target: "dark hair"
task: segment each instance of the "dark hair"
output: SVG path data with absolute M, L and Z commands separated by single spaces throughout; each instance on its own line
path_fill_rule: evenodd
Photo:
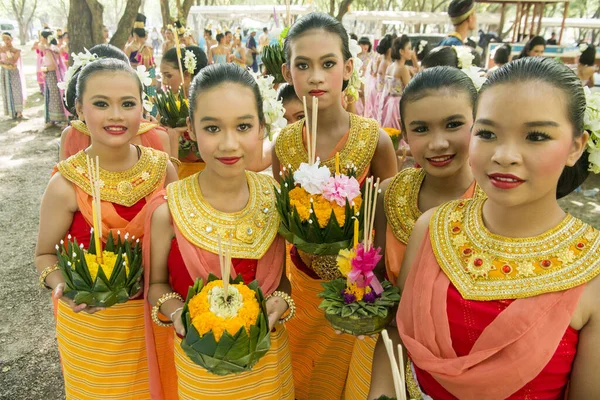
M 134 28 L 131 32 L 141 38 L 145 38 L 146 36 L 146 30 L 143 28 Z
M 498 47 L 496 50 L 493 58 L 496 65 L 501 65 L 505 64 L 509 62 L 510 56 L 512 49 L 510 45 L 508 44 L 502 44 L 504 45 Z
M 265 28 L 264 26 L 263 31 L 265 34 L 268 30 L 268 28 L 266 27 Z
M 410 43 L 410 38 L 406 35 L 402 35 L 401 37 L 394 39 L 392 46 L 391 57 L 394 60 L 400 60 L 401 56 L 400 52 Z
M 586 100 L 583 88 L 578 77 L 569 67 L 550 58 L 534 57 L 527 57 L 506 64 L 494 71 L 483 85 L 480 91 L 480 96 L 487 90 L 495 86 L 512 83 L 522 83 L 530 81 L 537 83 L 542 82 L 562 91 L 565 98 L 568 118 L 573 127 L 573 137 L 579 137 L 584 129 L 584 117 L 586 109 Z M 580 158 L 573 167 L 566 166 L 562 173 L 557 186 L 557 198 L 561 198 L 569 194 L 583 183 L 589 174 L 588 152 L 584 152 Z
M 290 28 L 284 43 L 284 51 L 288 66 L 291 61 L 291 42 L 308 31 L 320 29 L 332 34 L 337 35 L 341 39 L 342 45 L 341 49 L 344 61 L 346 61 L 353 57 L 349 49 L 349 40 L 347 32 L 341 22 L 327 14 L 320 12 L 312 12 L 298 19 Z
M 442 46 L 438 46 L 433 49 L 427 54 L 422 61 L 422 65 L 424 69 L 440 66 L 448 66 L 458 68 L 458 57 L 456 51 L 451 47 Z
M 196 102 L 198 94 L 206 91 L 225 83 L 235 83 L 250 88 L 254 94 L 259 121 L 261 125 L 265 125 L 265 117 L 263 111 L 263 104 L 262 99 L 258 85 L 255 79 L 246 69 L 242 68 L 235 64 L 230 63 L 224 64 L 215 64 L 207 66 L 198 73 L 193 80 L 190 88 L 189 101 L 189 113 L 190 119 L 193 119 L 194 111 L 196 107 Z
M 222 33 L 220 33 L 216 35 L 216 40 L 220 45 L 221 40 L 224 38 L 224 34 Z
M 416 101 L 428 96 L 431 92 L 443 89 L 451 89 L 452 93 L 462 92 L 468 96 L 471 106 L 474 107 L 477 99 L 477 91 L 471 78 L 459 69 L 447 66 L 436 66 L 424 70 L 413 77 L 404 89 L 400 103 L 401 126 L 403 131 L 406 131 L 404 115 L 407 103 Z
M 358 41 L 358 36 L 354 33 L 350 33 L 350 39 L 352 39 Z
M 208 60 L 206 55 L 203 50 L 196 46 L 186 46 L 184 51 L 181 52 L 181 64 L 184 68 L 185 51 L 192 51 L 196 58 L 196 67 L 192 75 L 192 78 L 201 70 L 208 65 Z M 176 48 L 172 48 L 165 52 L 161 62 L 166 62 L 170 63 L 173 67 L 178 69 L 177 50 Z
M 146 32 L 145 27 L 138 27 L 139 28 L 133 28 L 132 30 L 132 34 L 134 34 L 141 38 L 145 38 L 146 36 Z M 135 22 L 140 22 L 144 24 L 145 25 L 147 19 L 145 15 L 141 13 L 137 13 L 135 20 Z
M 545 39 L 541 36 L 535 36 L 526 43 L 519 55 L 519 58 L 522 58 L 529 57 L 528 53 L 535 47 L 539 45 L 543 45 L 545 49 L 546 43 Z
M 595 64 L 596 54 L 596 49 L 594 45 L 585 43 L 581 43 L 580 45 L 584 44 L 588 46 L 587 47 L 582 53 L 580 57 L 579 62 L 580 64 L 588 66 L 592 66 Z
M 368 37 L 364 36 L 358 40 L 358 44 L 361 45 L 368 45 L 368 52 L 370 53 L 372 50 L 372 44 Z
M 210 34 L 208 35 L 212 36 L 212 30 L 208 29 L 204 29 L 204 32 Z
M 114 59 L 122 61 L 129 64 L 129 60 L 125 53 L 121 49 L 109 44 L 100 44 L 94 46 L 89 50 L 91 54 L 97 55 L 99 59 Z M 82 69 L 80 66 L 74 73 L 70 81 L 66 90 L 64 102 L 65 107 L 72 115 L 76 115 L 76 87 L 79 75 Z
M 226 31 L 224 35 L 227 36 L 228 34 L 232 34 L 232 32 L 230 31 Z
M 377 53 L 384 55 L 388 52 L 387 51 L 391 48 L 393 42 L 393 38 L 391 34 L 387 34 L 380 40 L 376 48 Z
M 295 100 L 300 101 L 300 100 L 297 95 L 293 86 L 287 83 L 286 83 L 284 84 L 283 84 L 279 87 L 277 95 L 277 99 L 284 103 L 291 100 Z
M 52 35 L 53 35 L 53 32 L 50 30 L 44 30 L 41 32 L 41 36 L 47 39 Z M 53 40 L 48 43 L 52 45 L 57 45 L 58 43 L 55 37 Z
M 6 35 L 10 37 L 11 39 L 12 37 L 12 35 L 8 32 L 2 32 L 2 35 Z
M 141 81 L 140 81 L 136 72 L 128 63 L 121 60 L 109 58 L 96 60 L 84 66 L 80 72 L 77 79 L 76 90 L 76 98 L 80 103 L 87 84 L 90 77 L 96 73 L 105 72 L 110 72 L 114 73 L 119 72 L 125 72 L 135 79 L 139 88 L 140 102 L 142 99 L 142 95 L 143 87 Z

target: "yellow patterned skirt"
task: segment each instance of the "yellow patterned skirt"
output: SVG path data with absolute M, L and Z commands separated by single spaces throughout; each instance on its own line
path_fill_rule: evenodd
M 62 365 L 67 399 L 126 399 L 137 400 L 150 399 L 144 329 L 144 300 L 131 300 L 122 304 L 117 304 L 94 314 L 76 313 L 63 301 L 58 302 L 56 333 Z
M 372 365 L 375 346 L 378 338 L 365 337 L 364 340 L 356 340 L 354 346 L 349 368 L 345 394 L 345 400 L 363 400 L 367 399 L 370 387 Z
M 275 332 L 271 332 L 271 348 L 259 361 L 251 371 L 229 376 L 218 376 L 210 373 L 201 367 L 192 362 L 181 348 L 181 339 L 176 335 L 174 348 L 178 382 L 179 399 L 183 400 L 192 399 L 208 400 L 212 399 L 229 400 L 295 400 L 294 387 L 292 374 L 287 331 L 283 325 L 277 324 L 275 328 Z
M 180 180 L 192 175 L 204 169 L 206 164 L 200 161 L 198 162 L 181 162 L 181 164 L 178 168 L 178 176 Z
M 322 280 L 313 279 L 295 267 L 290 258 L 288 250 L 287 264 L 292 288 L 292 295 L 296 303 L 296 316 L 288 322 L 296 398 L 300 400 L 307 400 L 320 399 L 331 400 L 344 398 L 344 391 L 349 373 L 349 369 L 356 338 L 350 335 L 336 333 L 325 318 L 323 310 L 317 307 L 323 299 L 316 295 L 324 290 L 321 284 Z M 362 375 L 363 369 L 356 370 L 353 379 L 358 382 L 367 382 L 367 395 L 370 378 L 370 365 L 366 376 Z

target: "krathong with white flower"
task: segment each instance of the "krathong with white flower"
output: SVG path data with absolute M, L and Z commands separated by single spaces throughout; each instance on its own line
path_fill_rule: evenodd
M 265 129 L 269 140 L 272 141 L 274 136 L 280 132 L 287 124 L 287 122 L 284 117 L 285 111 L 282 101 L 277 98 L 277 92 L 274 88 L 274 77 L 270 75 L 260 75 L 249 70 L 258 84 L 263 104 L 263 112 L 265 119 Z
M 141 291 L 141 279 L 143 272 L 141 246 L 139 240 L 126 234 L 122 239 L 119 231 L 115 238 L 109 233 L 106 244 L 103 249 L 99 234 L 102 224 L 100 200 L 100 189 L 103 184 L 99 177 L 98 157 L 95 162 L 88 158 L 88 175 L 92 192 L 93 227 L 91 231 L 90 243 L 87 249 L 69 234 L 66 241 L 62 240 L 55 248 L 58 259 L 58 267 L 62 274 L 65 281 L 64 296 L 71 299 L 77 304 L 85 304 L 92 307 L 109 307 L 118 303 L 124 303 Z
M 270 333 L 265 298 L 256 280 L 246 285 L 240 273 L 235 279 L 231 278 L 231 240 L 223 253 L 219 237 L 219 259 L 222 279 L 210 273 L 205 283 L 201 278 L 196 280 L 193 287 L 189 288 L 187 297 L 181 316 L 186 333 L 181 343 L 182 348 L 190 360 L 215 375 L 230 375 L 252 370 L 254 366 L 270 349 Z
M 373 229 L 379 188 L 379 179 L 374 183 L 372 177 L 366 179 L 365 190 L 365 198 L 362 217 L 363 221 L 363 242 L 358 244 L 358 233 L 354 237 L 354 246 L 350 249 L 342 249 L 337 256 L 337 267 L 342 277 L 321 284 L 325 290 L 317 295 L 324 299 L 319 306 L 325 313 L 325 317 L 336 330 L 356 336 L 376 334 L 387 326 L 395 314 L 393 309 L 400 301 L 399 289 L 386 280 L 380 281 L 373 271 L 382 257 L 381 248 L 373 247 L 374 233 Z M 359 220 L 354 218 L 355 233 L 359 227 Z
M 589 160 L 589 170 L 596 174 L 600 173 L 600 93 L 591 91 L 588 87 L 584 87 L 584 89 L 586 100 L 586 110 L 584 116 L 584 129 L 588 131 L 589 137 L 587 150 L 589 153 L 588 162 Z
M 339 154 L 336 154 L 336 173 L 332 175 L 328 167 L 320 165 L 320 161 L 316 155 L 316 135 L 318 99 L 313 97 L 312 129 L 306 124 L 308 154 L 308 162 L 300 164 L 297 170 L 293 171 L 290 164 L 280 172 L 281 184 L 276 191 L 277 208 L 282 220 L 279 230 L 280 234 L 296 247 L 304 263 L 320 277 L 328 280 L 338 278 L 341 274 L 335 264 L 335 258 L 340 250 L 352 247 L 352 240 L 358 233 L 359 226 L 352 223 L 353 219 L 360 214 L 362 205 L 362 196 L 359 183 L 355 176 L 356 170 L 351 166 L 346 166 L 347 174 L 340 174 Z
M 467 46 L 452 46 L 456 53 L 458 60 L 458 68 L 462 70 L 473 82 L 477 90 L 479 91 L 486 80 L 485 71 L 473 65 L 474 56 L 471 51 L 471 48 Z

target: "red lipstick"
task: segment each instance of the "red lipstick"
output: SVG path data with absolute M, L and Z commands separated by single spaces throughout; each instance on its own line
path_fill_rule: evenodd
M 220 160 L 219 161 L 227 165 L 233 165 L 237 163 L 241 158 L 242 157 L 221 157 L 216 159 Z
M 510 174 L 505 174 L 495 173 L 493 174 L 489 174 L 488 176 L 492 184 L 496 187 L 500 189 L 512 189 L 517 187 L 526 181 L 514 175 Z
M 112 135 L 116 135 L 117 136 L 125 134 L 127 131 L 127 127 L 120 125 L 111 125 L 103 127 L 105 128 L 103 129 L 108 133 Z
M 428 158 L 426 158 L 427 160 L 432 166 L 437 167 L 444 167 L 450 164 L 453 160 L 455 156 L 456 155 L 441 155 L 443 156 L 439 156 Z
M 315 97 L 319 97 L 325 94 L 326 92 L 322 90 L 311 90 L 309 93 L 310 95 Z

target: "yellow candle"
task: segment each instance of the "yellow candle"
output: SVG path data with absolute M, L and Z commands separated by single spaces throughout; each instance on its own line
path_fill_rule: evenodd
M 355 218 L 354 221 L 354 248 L 356 248 L 358 244 L 359 234 L 359 223 L 358 218 Z
M 339 175 L 340 173 L 340 165 L 339 152 L 336 152 L 335 157 L 335 162 L 336 174 Z

